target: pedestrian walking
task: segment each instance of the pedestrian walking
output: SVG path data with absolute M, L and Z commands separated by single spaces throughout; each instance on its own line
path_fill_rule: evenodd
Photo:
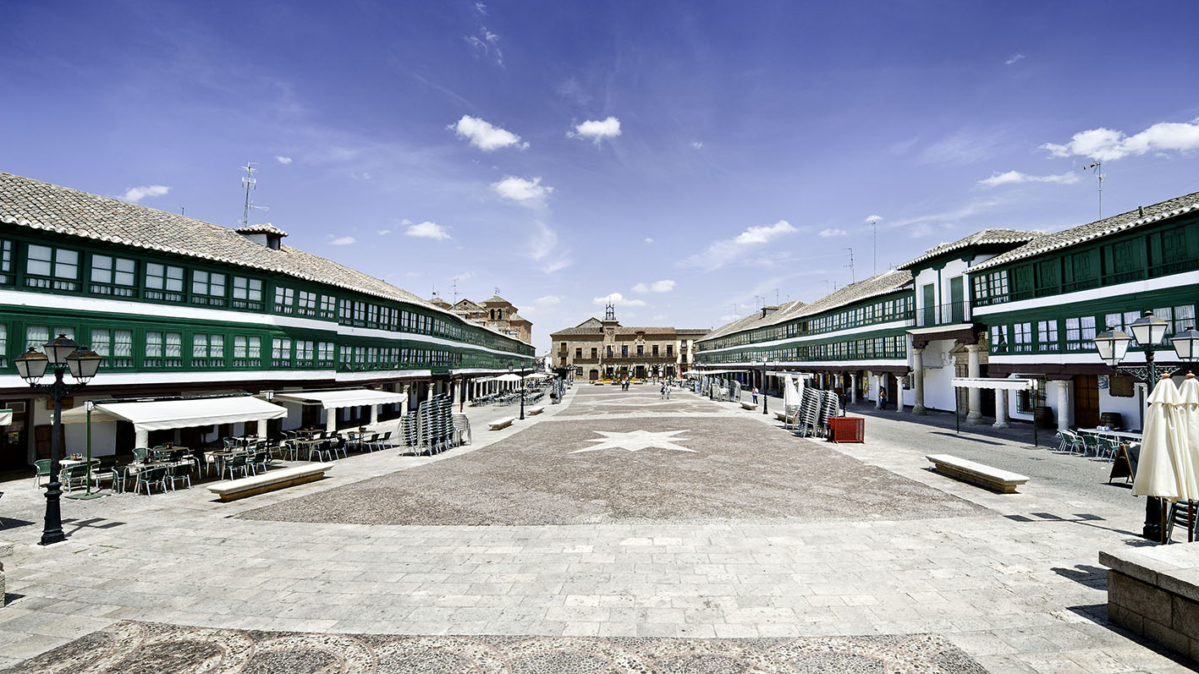
M 660 399 L 664 399 L 666 396 L 667 392 L 667 388 L 665 384 L 662 384 L 660 391 Z
M 665 396 L 666 400 L 670 400 L 671 389 L 671 385 L 670 387 L 669 385 L 665 387 Z
M 752 389 L 752 402 L 756 405 L 758 402 L 758 390 L 756 386 Z

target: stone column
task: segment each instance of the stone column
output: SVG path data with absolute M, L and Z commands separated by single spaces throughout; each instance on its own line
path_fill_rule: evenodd
M 460 392 L 461 394 L 459 382 L 456 379 L 452 384 L 452 390 L 451 405 L 459 404 Z
M 328 432 L 332 432 L 336 431 L 336 427 L 337 415 L 341 408 L 326 409 L 326 429 Z
M 902 385 L 902 381 L 897 380 L 895 405 L 897 413 L 903 413 L 905 409 L 905 405 Z
M 851 390 L 850 403 L 858 403 L 858 375 L 855 371 L 850 374 L 851 384 Z
M 1056 380 L 1052 382 L 1057 388 L 1057 426 L 1058 430 L 1069 430 L 1068 422 L 1069 418 L 1068 412 L 1069 398 L 1069 381 L 1065 380 Z
M 994 428 L 1008 428 L 1008 389 L 999 389 L 995 391 L 995 421 L 993 425 Z M 971 393 L 975 390 L 971 388 Z
M 966 424 L 982 424 L 981 403 L 981 389 L 970 387 L 967 391 L 968 399 L 968 414 L 966 418 Z M 975 344 L 966 346 L 968 354 L 968 367 L 967 376 L 971 378 L 977 378 L 981 377 L 980 370 L 979 355 L 980 345 Z M 996 398 L 998 402 L 999 396 L 997 391 Z
M 915 403 L 911 413 L 914 415 L 926 415 L 927 411 L 924 404 L 923 355 L 924 348 L 912 348 L 913 361 L 912 382 L 914 393 Z
M 434 391 L 434 383 L 430 382 L 427 388 L 426 400 L 430 401 L 433 399 Z
M 148 430 L 135 430 L 135 447 L 140 448 L 149 448 L 148 437 Z
M 266 419 L 261 419 L 257 421 L 257 430 L 256 432 L 258 437 L 265 439 L 268 433 L 268 423 Z
M 877 378 L 877 384 L 879 389 L 886 390 L 886 381 L 887 373 L 880 373 Z M 882 398 L 876 390 L 876 405 L 876 409 L 881 409 L 882 403 Z
M 377 425 L 379 422 L 379 413 L 380 405 L 371 405 L 370 422 L 371 425 Z
M 400 409 L 401 417 L 406 416 L 408 412 L 409 400 L 406 399 L 402 405 Z M 406 396 L 409 393 L 410 385 L 404 383 L 403 388 L 403 392 Z

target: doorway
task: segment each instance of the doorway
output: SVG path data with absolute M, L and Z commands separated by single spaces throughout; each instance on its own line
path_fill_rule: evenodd
M 1077 375 L 1074 379 L 1074 418 L 1075 426 L 1081 428 L 1096 428 L 1100 422 L 1098 375 Z

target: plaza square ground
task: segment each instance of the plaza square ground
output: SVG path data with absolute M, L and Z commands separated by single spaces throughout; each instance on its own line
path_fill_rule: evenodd
M 475 443 L 434 457 L 403 456 L 395 450 L 340 459 L 327 480 L 228 504 L 213 501 L 205 490 L 63 502 L 70 540 L 49 548 L 38 547 L 41 496 L 28 479 L 4 484 L 2 537 L 15 543 L 14 555 L 5 559 L 11 605 L 0 610 L 0 665 L 19 671 L 226 671 L 710 671 L 1174 672 L 1191 670 L 1106 623 L 1106 582 L 1097 551 L 1138 546 L 1144 504 L 1122 487 L 1106 485 L 1105 464 L 1033 448 L 1015 439 L 957 435 L 894 413 L 870 415 L 865 445 L 838 445 L 794 437 L 767 416 L 676 390 L 669 404 L 652 387 L 576 387 L 564 403 L 503 431 L 488 432 L 483 421 L 513 412 L 512 407 L 471 410 Z M 922 455 L 929 451 L 993 457 L 996 466 L 1029 465 L 1033 480 L 1016 495 L 996 495 L 930 472 Z

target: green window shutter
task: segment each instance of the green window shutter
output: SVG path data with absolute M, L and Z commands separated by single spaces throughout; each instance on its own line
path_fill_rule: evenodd
M 1033 269 L 1032 265 L 1024 265 L 1013 269 L 1012 282 L 1012 293 L 1017 298 L 1022 298 L 1031 297 L 1034 289 L 1033 274 Z
M 1037 283 L 1036 287 L 1038 296 L 1057 293 L 1061 285 L 1061 258 L 1054 258 L 1037 263 L 1036 271 Z

